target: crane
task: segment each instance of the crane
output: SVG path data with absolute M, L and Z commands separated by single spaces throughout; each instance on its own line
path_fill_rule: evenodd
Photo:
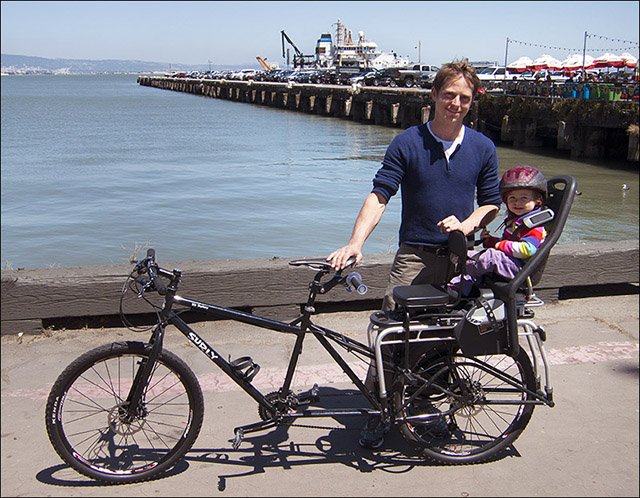
M 268 64 L 264 58 L 260 56 L 256 56 L 256 58 L 262 67 L 265 71 L 269 71 L 276 68 L 277 66 Z
M 285 41 L 289 43 L 293 47 L 295 54 L 293 59 L 294 63 L 294 67 L 304 67 L 305 64 L 311 64 L 315 56 L 313 55 L 304 55 L 285 32 L 284 30 L 281 30 L 282 50 L 282 55 L 283 59 L 286 56 L 285 51 Z

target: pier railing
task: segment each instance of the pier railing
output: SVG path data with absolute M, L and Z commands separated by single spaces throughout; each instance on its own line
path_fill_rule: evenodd
M 1 334 L 38 333 L 60 319 L 114 317 L 118 314 L 120 290 L 133 265 L 120 265 L 13 270 L 1 270 Z M 308 283 L 313 276 L 312 272 L 289 266 L 288 259 L 263 259 L 165 263 L 159 253 L 161 267 L 181 268 L 184 276 L 181 286 L 181 294 L 228 307 L 243 309 L 285 320 L 294 318 L 306 294 Z M 637 283 L 639 271 L 639 240 L 557 245 L 551 254 L 541 282 L 535 289 L 538 296 L 547 301 L 557 300 L 562 290 L 568 288 Z M 319 298 L 319 306 L 339 305 L 343 310 L 380 309 L 393 254 L 367 255 L 358 268 L 370 291 L 365 295 L 343 292 L 339 289 Z M 140 303 L 139 309 L 129 308 L 128 312 L 144 314 L 150 311 L 145 303 Z

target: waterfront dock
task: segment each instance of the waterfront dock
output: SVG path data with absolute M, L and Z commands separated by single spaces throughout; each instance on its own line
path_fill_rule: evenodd
M 484 133 L 497 143 L 521 147 L 545 147 L 569 151 L 572 158 L 606 158 L 634 162 L 639 162 L 638 103 L 630 101 L 606 101 L 518 95 L 492 91 L 480 94 L 466 118 L 467 125 Z M 350 120 L 363 123 L 403 128 L 427 122 L 430 117 L 433 104 L 430 90 L 419 88 L 401 88 L 267 82 L 164 77 L 156 76 L 138 76 L 139 85 L 214 98 Z

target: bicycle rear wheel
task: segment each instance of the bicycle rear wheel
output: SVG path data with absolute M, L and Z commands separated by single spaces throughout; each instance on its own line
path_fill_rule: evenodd
M 402 436 L 411 446 L 424 456 L 432 460 L 448 464 L 461 464 L 480 463 L 498 455 L 512 444 L 521 435 L 532 415 L 535 406 L 524 402 L 533 400 L 533 396 L 523 391 L 524 386 L 535 393 L 536 379 L 527 353 L 522 348 L 517 358 L 504 355 L 495 355 L 479 357 L 468 357 L 461 354 L 452 354 L 419 362 L 413 371 L 421 377 L 413 381 L 400 379 L 395 385 L 393 394 L 398 418 L 406 419 L 399 424 Z M 428 380 L 433 380 L 433 384 L 427 386 Z
M 48 398 L 45 417 L 48 436 L 55 450 L 63 460 L 78 472 L 93 479 L 114 483 L 129 483 L 147 480 L 171 468 L 182 458 L 195 442 L 203 423 L 204 403 L 201 389 L 195 375 L 187 365 L 174 354 L 165 350 L 161 351 L 144 393 L 135 418 L 131 422 L 125 419 L 124 405 L 140 362 L 148 356 L 149 346 L 139 342 L 124 342 L 105 345 L 84 354 L 69 365 L 60 375 L 54 384 Z

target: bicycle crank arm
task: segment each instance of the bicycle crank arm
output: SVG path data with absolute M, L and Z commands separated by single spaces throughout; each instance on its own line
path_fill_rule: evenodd
M 246 433 L 256 432 L 270 428 L 279 425 L 278 420 L 274 418 L 271 419 L 251 424 L 245 426 L 237 427 L 234 430 L 233 448 L 238 449 Z

